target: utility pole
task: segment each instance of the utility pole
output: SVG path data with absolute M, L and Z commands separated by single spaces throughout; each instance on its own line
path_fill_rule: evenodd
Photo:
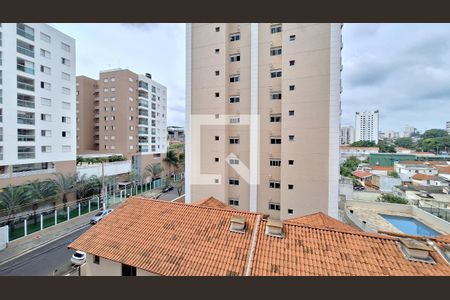
M 103 208 L 105 211 L 106 207 L 106 202 L 105 195 L 106 197 L 105 188 L 104 171 L 104 163 L 103 161 L 101 162 L 102 168 L 102 191 L 101 193 L 103 201 Z

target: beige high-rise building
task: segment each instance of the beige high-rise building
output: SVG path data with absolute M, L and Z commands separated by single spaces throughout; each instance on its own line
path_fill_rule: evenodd
M 132 166 L 134 171 L 141 174 L 144 168 L 149 164 L 161 163 L 167 150 L 167 131 L 166 127 L 167 111 L 167 91 L 166 87 L 153 80 L 150 74 L 140 75 L 126 69 L 114 69 L 100 72 L 98 80 L 83 76 L 77 76 L 77 154 L 89 154 L 93 153 L 121 155 L 132 161 Z
M 253 211 L 270 214 L 274 218 L 285 219 L 321 211 L 334 217 L 338 216 L 339 137 L 341 78 L 342 24 L 258 23 L 228 23 L 198 24 L 187 24 L 186 158 L 186 203 L 213 196 L 240 210 Z

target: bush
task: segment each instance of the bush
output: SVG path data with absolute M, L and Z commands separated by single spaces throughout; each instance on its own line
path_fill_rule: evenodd
M 381 202 L 393 203 L 402 204 L 407 204 L 408 202 L 409 201 L 401 197 L 390 194 L 383 194 L 380 198 Z
M 396 178 L 399 178 L 399 174 L 395 171 L 390 171 L 389 173 L 388 171 L 388 176 Z

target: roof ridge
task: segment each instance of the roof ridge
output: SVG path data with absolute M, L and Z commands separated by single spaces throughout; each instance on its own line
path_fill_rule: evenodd
M 231 210 L 228 208 L 221 208 L 206 206 L 192 205 L 192 203 L 188 204 L 189 203 L 184 203 L 168 201 L 164 200 L 149 198 L 134 196 L 133 196 L 126 200 L 134 199 L 144 201 L 149 201 L 147 200 L 158 202 L 169 203 L 175 205 L 187 206 L 196 208 L 209 209 L 216 210 L 225 211 L 250 215 L 263 215 L 260 213 L 256 213 L 244 211 L 235 210 Z
M 326 227 L 316 226 L 307 224 L 303 224 L 294 222 L 291 222 L 287 220 L 286 219 L 283 223 L 288 225 L 292 225 L 300 227 L 304 227 L 321 230 L 327 231 L 331 231 L 345 233 L 355 235 L 364 236 L 383 239 L 390 240 L 397 240 L 399 239 L 391 236 L 387 236 L 377 233 L 372 233 L 368 232 L 358 231 L 357 230 L 353 231 L 341 229 Z

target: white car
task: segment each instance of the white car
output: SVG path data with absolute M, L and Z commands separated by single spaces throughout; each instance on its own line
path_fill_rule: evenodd
M 113 211 L 113 209 L 108 209 L 101 211 L 94 215 L 95 216 L 91 218 L 90 223 L 92 224 L 96 224 L 98 222 L 107 215 Z
M 77 265 L 81 265 L 85 263 L 86 261 L 86 253 L 81 251 L 77 251 L 72 255 L 71 260 L 72 264 Z

